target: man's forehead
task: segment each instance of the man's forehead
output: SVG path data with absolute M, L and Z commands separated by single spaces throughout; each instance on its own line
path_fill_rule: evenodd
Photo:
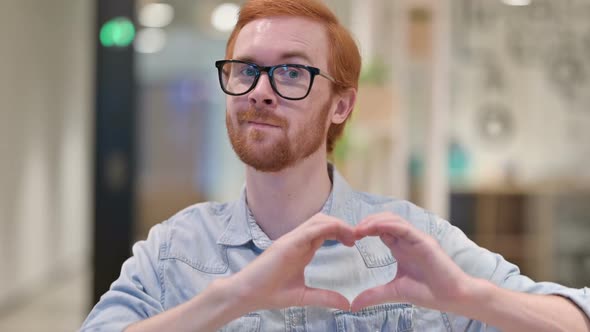
M 293 33 L 296 33 L 301 31 L 316 30 L 324 29 L 321 23 L 312 19 L 300 16 L 270 16 L 268 17 L 258 18 L 246 24 L 242 29 L 242 31 L 247 30 L 252 30 L 258 33 L 267 34 L 279 29 L 285 29 Z
M 316 63 L 325 63 L 326 60 L 327 38 L 324 27 L 318 22 L 301 17 L 278 16 L 258 19 L 246 24 L 241 30 L 237 37 L 234 50 L 233 58 L 247 58 L 250 60 L 257 60 L 253 58 L 269 58 L 268 61 L 273 61 L 283 58 L 301 58 L 307 61 Z
M 275 24 L 276 20 L 268 19 L 259 19 L 249 23 L 247 26 L 251 26 L 257 33 L 266 33 L 270 31 L 273 27 L 274 23 Z

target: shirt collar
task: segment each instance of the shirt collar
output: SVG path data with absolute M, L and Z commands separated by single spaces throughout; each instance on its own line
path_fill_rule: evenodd
M 228 209 L 230 214 L 228 224 L 216 243 L 221 245 L 232 246 L 240 246 L 245 244 L 252 240 L 252 235 L 247 223 L 248 213 L 246 202 L 246 188 L 244 184 L 239 199 L 233 203 L 233 208 Z
M 229 209 L 230 215 L 228 224 L 216 243 L 221 245 L 232 246 L 240 246 L 254 240 L 251 229 L 248 223 L 249 210 L 246 201 L 246 186 L 243 186 L 240 197 L 233 205 L 233 208 Z M 333 165 L 329 163 L 328 170 L 332 183 L 332 190 L 328 199 L 322 209 L 323 213 L 336 217 L 353 225 L 355 222 L 351 220 L 352 210 L 350 199 L 353 195 L 353 191 L 349 185 Z
M 353 201 L 354 191 L 347 182 L 332 164 L 328 164 L 328 170 L 332 180 L 332 201 L 328 211 L 324 213 L 342 220 L 352 225 L 356 225 L 356 220 L 353 219 Z

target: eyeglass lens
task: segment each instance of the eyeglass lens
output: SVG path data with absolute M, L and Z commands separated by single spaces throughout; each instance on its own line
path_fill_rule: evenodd
M 270 70 L 269 77 L 276 92 L 280 95 L 287 98 L 303 98 L 307 93 L 311 83 L 312 75 L 307 69 L 289 65 L 279 65 Z M 222 68 L 222 83 L 225 90 L 231 94 L 241 94 L 245 93 L 252 88 L 260 74 L 260 70 L 256 65 L 238 62 L 226 62 Z

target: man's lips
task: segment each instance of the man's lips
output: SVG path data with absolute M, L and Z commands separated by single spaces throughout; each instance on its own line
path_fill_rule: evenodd
M 247 121 L 247 124 L 257 127 L 270 128 L 280 128 L 279 126 L 264 122 L 260 121 Z

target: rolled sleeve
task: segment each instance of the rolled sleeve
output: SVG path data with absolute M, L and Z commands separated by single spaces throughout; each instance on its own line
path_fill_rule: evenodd
M 136 243 L 133 247 L 133 256 L 126 260 L 122 266 L 121 273 L 118 279 L 111 284 L 110 288 L 93 308 L 81 327 L 80 331 L 123 331 L 126 327 L 135 322 L 146 319 L 164 311 L 163 306 L 163 290 L 161 280 L 162 271 L 158 259 L 159 252 L 165 245 L 165 225 L 160 224 L 153 227 L 150 231 L 147 240 Z
M 590 318 L 590 290 L 586 287 L 579 289 L 571 288 L 552 282 L 536 282 L 524 275 L 520 274 L 519 268 L 515 265 L 508 262 L 500 256 L 495 270 L 490 278 L 490 281 L 504 288 L 527 293 L 547 295 L 558 295 L 566 298 L 574 303 Z
M 586 287 L 581 289 L 571 288 L 552 282 L 536 282 L 521 273 L 517 266 L 507 261 L 500 255 L 480 247 L 468 238 L 462 231 L 445 220 L 432 216 L 435 231 L 434 235 L 445 252 L 467 273 L 475 277 L 486 279 L 503 288 L 526 293 L 548 295 L 558 295 L 569 299 L 574 303 L 590 318 L 590 289 Z

